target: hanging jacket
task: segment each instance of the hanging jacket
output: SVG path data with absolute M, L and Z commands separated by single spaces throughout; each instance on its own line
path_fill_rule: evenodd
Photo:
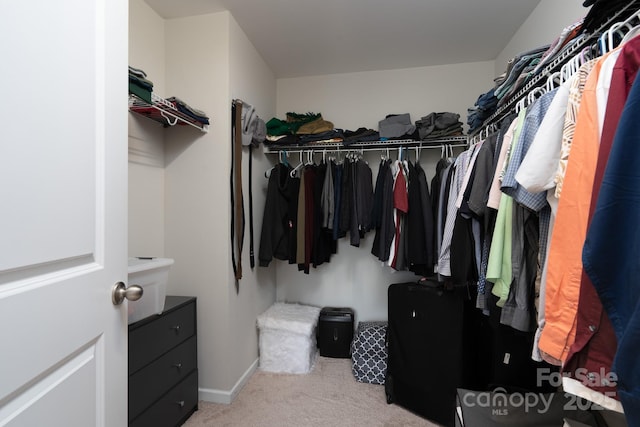
M 280 163 L 275 165 L 270 175 L 267 190 L 267 196 L 264 210 L 259 252 L 259 266 L 267 267 L 273 258 L 284 260 L 288 260 L 290 251 L 289 238 L 289 226 L 290 222 L 289 213 L 289 204 L 291 195 L 289 190 L 290 180 L 290 167 Z

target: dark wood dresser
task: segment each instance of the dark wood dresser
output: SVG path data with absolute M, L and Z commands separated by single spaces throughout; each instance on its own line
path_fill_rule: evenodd
M 128 416 L 129 426 L 142 427 L 180 426 L 198 407 L 197 331 L 196 322 L 196 297 L 167 296 L 163 313 L 145 318 L 129 325 L 128 341 L 129 345 Z

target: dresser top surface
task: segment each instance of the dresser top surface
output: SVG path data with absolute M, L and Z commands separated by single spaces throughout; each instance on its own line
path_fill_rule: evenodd
M 196 298 L 191 296 L 175 296 L 169 295 L 165 297 L 165 303 L 163 311 L 161 314 L 153 315 L 142 319 L 129 325 L 129 330 L 135 329 L 156 319 L 168 313 L 180 308 L 196 300 Z

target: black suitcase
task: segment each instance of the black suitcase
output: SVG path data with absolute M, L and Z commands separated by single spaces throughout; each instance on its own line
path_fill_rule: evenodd
M 487 362 L 488 352 L 483 350 L 482 341 L 487 325 L 481 312 L 475 308 L 475 298 L 470 287 L 465 286 L 447 290 L 436 282 L 426 282 L 391 284 L 388 289 L 388 366 L 385 384 L 385 391 L 388 403 L 395 403 L 429 420 L 445 426 L 454 426 L 456 417 L 456 388 L 482 389 L 487 386 L 482 367 Z

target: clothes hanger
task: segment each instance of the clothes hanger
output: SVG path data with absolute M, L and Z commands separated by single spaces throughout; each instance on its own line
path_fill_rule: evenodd
M 302 149 L 299 153 L 300 157 L 300 161 L 298 165 L 293 168 L 290 172 L 290 176 L 291 178 L 295 177 L 296 174 L 299 169 L 303 166 L 304 166 L 303 159 L 303 153 Z
M 607 43 L 608 51 L 610 51 L 614 50 L 615 46 L 616 46 L 614 38 L 614 34 L 621 34 L 623 38 L 625 33 L 621 33 L 620 28 L 624 26 L 624 22 L 618 22 L 613 24 L 607 32 Z
M 288 167 L 287 154 L 286 150 L 280 150 L 278 153 L 278 162 Z M 266 179 L 270 178 L 272 171 L 275 169 L 276 165 L 272 166 L 272 167 L 265 171 L 264 175 Z
M 264 177 L 268 179 L 269 178 L 270 178 L 272 172 L 275 168 L 275 165 L 273 166 L 264 172 Z M 278 154 L 279 159 L 279 163 L 282 163 L 281 158 L 282 153 L 280 151 Z
M 633 15 L 628 18 L 624 21 L 628 29 L 627 34 L 622 38 L 621 44 L 624 44 L 637 35 L 640 34 L 640 23 L 638 22 L 640 19 L 640 10 Z M 635 20 L 635 25 L 634 23 Z
M 307 161 L 305 165 L 311 165 L 315 164 L 313 159 L 314 151 L 312 150 L 310 150 L 306 152 L 307 154 Z
M 450 162 L 451 162 L 455 161 L 453 148 L 451 144 L 447 144 L 447 157 Z
M 592 51 L 591 46 L 586 46 L 581 50 L 580 55 L 580 66 L 584 65 L 584 64 L 592 59 Z
M 528 105 L 531 105 L 536 98 L 537 93 L 539 88 L 533 88 L 527 95 L 527 101 Z
M 607 30 L 605 30 L 599 37 L 597 42 L 599 50 L 602 56 L 608 52 L 607 47 L 606 40 L 607 34 Z
M 575 72 L 575 64 L 572 57 L 572 59 L 567 62 L 561 67 L 560 71 L 561 83 L 567 82 L 567 81 L 571 79 L 571 78 Z
M 560 72 L 558 71 L 549 75 L 545 84 L 545 88 L 549 91 L 553 90 L 554 89 L 556 84 L 556 80 L 557 80 L 559 84 L 560 76 Z

